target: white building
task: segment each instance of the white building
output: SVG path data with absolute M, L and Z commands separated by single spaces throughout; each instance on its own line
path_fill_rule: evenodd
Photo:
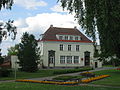
M 102 67 L 102 63 L 98 61 L 93 62 L 95 61 L 94 60 L 93 56 L 94 52 L 93 42 L 90 40 L 84 35 L 75 27 L 76 28 L 63 28 L 53 27 L 53 25 L 51 25 L 49 29 L 43 34 L 42 33 L 42 38 L 38 41 L 38 45 L 40 46 L 41 53 L 42 65 L 45 67 L 78 67 L 87 66 L 98 67 Z

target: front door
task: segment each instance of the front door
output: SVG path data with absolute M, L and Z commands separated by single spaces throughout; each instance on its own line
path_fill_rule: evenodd
M 48 52 L 48 67 L 55 67 L 55 51 L 51 50 L 49 51 Z
M 95 68 L 97 68 L 98 64 L 99 63 L 95 62 Z
M 84 56 L 85 66 L 90 66 L 90 52 L 86 51 L 85 53 L 84 51 Z

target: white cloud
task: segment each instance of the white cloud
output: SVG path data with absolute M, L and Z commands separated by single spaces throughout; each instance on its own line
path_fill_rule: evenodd
M 54 6 L 51 8 L 52 11 L 57 12 L 68 12 L 65 7 L 64 11 L 63 8 L 59 5 L 61 4 L 58 4 Z
M 74 26 L 77 26 L 78 30 L 80 27 L 77 23 L 77 21 L 74 21 L 74 15 L 67 14 L 53 13 L 41 13 L 43 14 L 38 14 L 35 16 L 31 17 L 27 17 L 27 18 L 23 20 L 24 19 L 19 19 L 14 22 L 14 23 L 18 28 L 17 32 L 18 32 L 17 36 L 15 41 L 12 41 L 10 38 L 5 41 L 3 41 L 0 47 L 2 47 L 3 51 L 2 50 L 3 54 L 6 54 L 7 50 L 7 48 L 14 45 L 19 43 L 20 41 L 21 35 L 22 37 L 23 32 L 29 32 L 30 34 L 34 34 L 36 38 L 37 39 L 38 39 L 40 34 L 42 34 L 49 28 L 51 24 L 55 27 L 63 27 L 70 28 L 74 28 Z
M 69 27 L 73 28 L 74 26 L 78 26 L 79 27 L 79 25 L 77 23 L 77 21 L 74 21 L 74 16 L 69 14 L 66 14 L 62 15 L 64 14 L 52 13 L 44 13 L 40 14 L 35 15 L 37 16 L 31 17 L 26 18 L 26 22 L 28 26 L 29 27 L 23 28 L 24 31 L 33 32 L 37 32 L 42 33 L 48 28 L 49 28 L 50 25 L 53 24 L 53 26 L 60 27 Z
M 39 0 L 15 0 L 15 4 L 19 5 L 26 8 L 27 9 L 37 9 L 37 7 L 46 6 L 47 4 L 45 1 L 41 0 L 37 1 Z

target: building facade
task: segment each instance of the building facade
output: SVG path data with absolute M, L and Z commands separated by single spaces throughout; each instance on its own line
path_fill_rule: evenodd
M 87 66 L 97 67 L 101 67 L 101 63 L 99 61 L 95 61 L 94 63 L 94 56 L 93 58 L 94 51 L 93 42 L 90 40 L 84 35 L 75 27 L 76 28 L 62 28 L 54 27 L 51 25 L 49 29 L 43 34 L 40 36 L 42 37 L 38 42 L 38 44 L 40 48 L 41 54 L 42 65 L 45 67 L 78 67 Z M 95 65 L 96 63 L 96 66 Z

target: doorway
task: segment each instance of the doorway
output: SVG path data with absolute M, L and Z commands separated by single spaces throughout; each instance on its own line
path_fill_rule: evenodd
M 95 68 L 97 68 L 98 67 L 98 63 L 96 61 L 95 63 Z
M 84 51 L 84 56 L 85 66 L 90 66 L 90 52 L 86 51 L 85 53 Z
M 48 67 L 55 67 L 55 51 L 51 50 L 49 51 L 48 52 Z

